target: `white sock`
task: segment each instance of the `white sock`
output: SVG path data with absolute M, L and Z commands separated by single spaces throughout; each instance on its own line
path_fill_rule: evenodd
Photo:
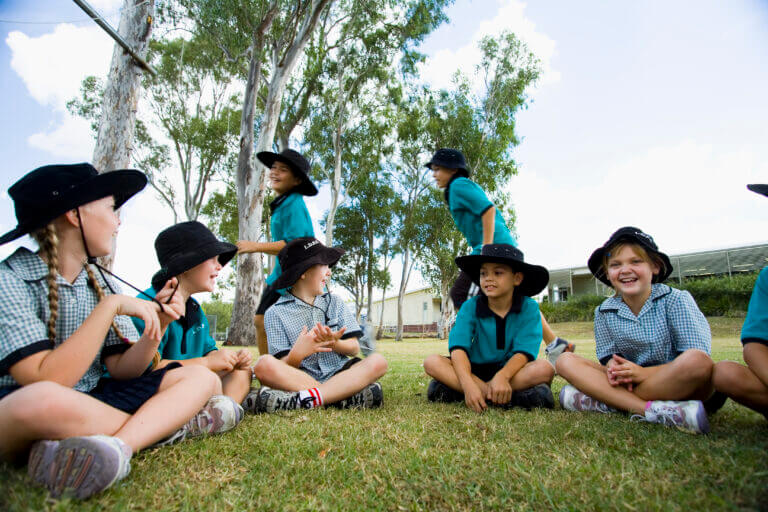
M 313 398 L 312 399 L 312 408 L 322 406 L 324 402 L 321 393 L 318 388 L 311 388 L 299 392 L 299 396 L 302 401 L 309 397 Z

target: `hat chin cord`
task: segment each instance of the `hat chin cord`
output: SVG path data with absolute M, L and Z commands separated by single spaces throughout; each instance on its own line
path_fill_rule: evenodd
M 156 298 L 149 295 L 142 290 L 121 278 L 102 266 L 97 262 L 97 258 L 92 256 L 89 249 L 84 232 L 82 216 L 80 214 L 79 207 L 75 208 L 79 221 L 79 228 L 83 245 L 87 259 L 87 263 L 95 266 L 110 291 L 114 295 L 118 295 L 104 275 L 104 271 L 122 283 L 128 286 L 158 305 L 161 312 L 165 311 L 163 304 L 159 302 Z

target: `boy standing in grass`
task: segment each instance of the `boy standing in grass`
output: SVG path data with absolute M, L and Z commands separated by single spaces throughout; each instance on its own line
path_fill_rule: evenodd
M 543 267 L 525 263 L 522 252 L 510 244 L 488 244 L 483 246 L 481 253 L 457 258 L 456 262 L 462 272 L 481 288 L 483 293 L 470 298 L 462 305 L 449 336 L 450 358 L 436 354 L 429 356 L 424 362 L 424 370 L 433 378 L 428 389 L 429 401 L 452 402 L 464 400 L 469 408 L 477 412 L 485 411 L 489 403 L 505 407 L 553 407 L 554 401 L 549 385 L 554 375 L 553 366 L 546 361 L 536 360 L 542 336 L 541 316 L 537 302 L 530 297 L 543 290 L 549 279 L 548 271 Z
M 508 244 L 516 247 L 517 243 L 511 234 L 501 214 L 482 189 L 469 178 L 470 171 L 461 152 L 455 149 L 442 148 L 437 150 L 432 159 L 424 165 L 431 170 L 438 187 L 444 190 L 445 198 L 456 226 L 465 237 L 472 248 L 472 255 L 480 254 L 484 244 Z M 545 350 L 548 358 L 553 365 L 557 357 L 565 351 L 574 351 L 575 345 L 557 337 L 547 323 L 545 318 L 541 315 L 543 339 L 547 346 Z M 462 271 L 449 292 L 456 311 L 460 309 L 462 305 L 472 294 L 473 283 L 471 277 Z
M 289 292 L 266 311 L 265 320 L 270 354 L 261 356 L 253 369 L 263 387 L 250 393 L 243 404 L 252 412 L 275 412 L 280 410 L 307 409 L 330 404 L 342 408 L 371 408 L 380 406 L 383 400 L 382 387 L 377 381 L 387 371 L 387 361 L 379 354 L 372 354 L 362 360 L 356 357 L 360 349 L 358 339 L 362 334 L 359 325 L 340 297 L 324 291 L 331 274 L 330 268 L 336 264 L 345 251 L 339 247 L 326 247 L 315 238 L 299 238 L 287 244 L 278 256 L 283 272 L 274 284 L 278 288 L 287 288 Z
M 716 389 L 736 401 L 762 414 L 768 419 L 768 267 L 762 269 L 755 283 L 749 304 L 746 318 L 741 331 L 741 339 L 743 346 L 743 356 L 746 366 L 730 361 L 722 361 L 715 364 L 713 372 L 713 381 Z M 768 184 L 747 185 L 751 191 L 768 196 Z
M 271 219 L 270 223 L 272 242 L 237 241 L 239 253 L 261 252 L 276 256 L 287 243 L 296 238 L 314 236 L 312 222 L 307 208 L 302 196 L 317 196 L 318 190 L 309 178 L 310 164 L 302 154 L 290 149 L 285 149 L 279 154 L 271 152 L 259 152 L 256 157 L 268 168 L 271 186 L 277 197 L 270 203 Z M 254 318 L 257 334 L 257 341 L 260 354 L 268 354 L 267 335 L 264 326 L 264 316 L 267 309 L 279 300 L 284 291 L 274 285 L 281 273 L 281 267 L 278 259 L 272 272 L 266 279 L 266 284 Z

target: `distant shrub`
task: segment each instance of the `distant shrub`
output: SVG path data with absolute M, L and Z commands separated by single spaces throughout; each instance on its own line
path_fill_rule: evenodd
M 585 295 L 571 298 L 565 302 L 549 303 L 542 303 L 539 305 L 541 310 L 548 322 L 588 321 L 592 321 L 594 317 L 594 310 L 606 297 L 594 295 Z

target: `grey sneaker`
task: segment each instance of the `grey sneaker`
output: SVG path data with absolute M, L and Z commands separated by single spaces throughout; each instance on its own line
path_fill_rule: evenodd
M 251 388 L 249 392 L 241 404 L 245 411 L 253 413 L 259 412 L 256 409 L 258 396 L 262 388 Z
M 559 394 L 559 401 L 562 408 L 571 411 L 591 411 L 603 413 L 609 413 L 618 412 L 618 410 L 611 407 L 604 403 L 592 398 L 571 385 L 565 385 L 561 390 Z
M 669 426 L 673 426 L 685 432 L 697 434 L 706 434 L 710 430 L 707 416 L 702 402 L 697 400 L 683 401 L 660 401 L 652 401 L 645 411 L 644 416 L 640 415 L 633 415 L 630 419 L 635 420 L 657 423 Z
M 532 408 L 541 408 L 554 409 L 554 398 L 550 387 L 546 384 L 540 384 L 529 388 L 514 391 L 511 399 L 508 405 L 510 407 L 521 407 L 529 410 Z
M 464 401 L 464 394 L 449 387 L 436 379 L 432 379 L 428 385 L 427 394 L 428 401 L 434 402 L 455 403 Z
M 36 485 L 45 485 L 46 481 L 51 478 L 49 474 L 53 466 L 54 455 L 59 445 L 59 441 L 51 440 L 42 440 L 34 443 L 30 450 L 28 461 L 28 475 Z
M 550 363 L 554 366 L 558 357 L 565 352 L 575 352 L 575 344 L 569 342 L 557 336 L 556 339 L 545 347 L 545 354 Z
M 254 408 L 254 412 L 263 413 L 272 413 L 283 410 L 312 409 L 313 398 L 309 396 L 302 400 L 299 392 L 286 391 L 273 389 L 263 385 L 258 391 Z
M 43 471 L 43 483 L 49 490 L 51 497 L 57 498 L 63 495 L 73 496 L 79 499 L 85 499 L 106 489 L 130 473 L 130 450 L 119 438 L 102 435 L 88 436 L 67 438 L 59 442 L 49 471 Z
M 375 382 L 365 387 L 364 389 L 347 398 L 331 404 L 330 406 L 342 409 L 364 409 L 380 407 L 383 401 L 383 391 L 380 383 Z
M 234 428 L 242 419 L 244 415 L 243 408 L 231 398 L 225 395 L 213 395 L 203 408 L 183 426 L 187 432 L 186 437 L 192 438 L 206 435 L 226 432 Z

